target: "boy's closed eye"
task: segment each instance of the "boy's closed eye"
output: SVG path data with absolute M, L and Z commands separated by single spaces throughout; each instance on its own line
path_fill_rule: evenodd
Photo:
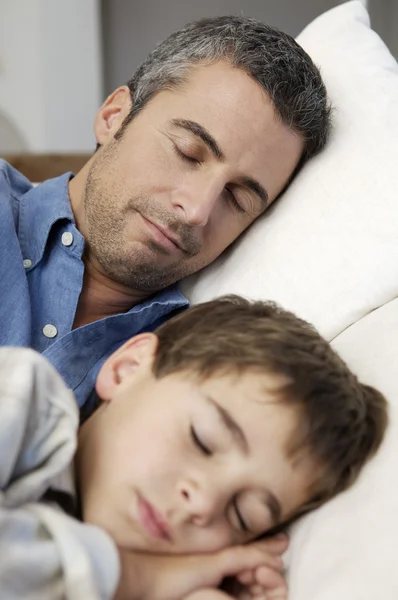
M 195 445 L 201 450 L 204 455 L 208 456 L 212 456 L 213 453 L 211 449 L 203 441 L 199 436 L 196 431 L 194 427 L 191 424 L 190 430 L 192 439 L 193 439 Z
M 213 455 L 213 451 L 211 449 L 208 444 L 203 441 L 195 429 L 193 425 L 191 425 L 190 430 L 191 437 L 195 445 L 200 451 L 204 455 L 207 457 L 211 457 Z M 237 499 L 235 498 L 232 503 L 234 508 L 236 518 L 239 526 L 239 530 L 247 534 L 251 533 L 239 508 L 237 503 Z

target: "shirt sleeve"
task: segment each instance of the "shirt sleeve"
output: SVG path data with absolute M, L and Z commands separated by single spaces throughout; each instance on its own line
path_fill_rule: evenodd
M 119 578 L 119 562 L 115 547 L 108 535 L 99 528 L 82 523 L 60 512 L 58 508 L 38 503 L 29 504 L 13 509 L 0 508 L 0 587 L 2 600 L 84 600 L 107 600 L 113 597 Z
M 41 501 L 46 491 L 53 488 L 73 497 L 75 493 L 71 465 L 76 445 L 76 433 L 78 425 L 78 410 L 73 396 L 54 369 L 38 353 L 22 348 L 0 348 L 0 580 L 1 600 L 12 600 L 22 598 L 26 600 L 107 600 L 113 597 L 119 578 L 119 561 L 117 549 L 109 536 L 99 528 L 79 521 L 67 515 L 56 505 L 47 504 Z

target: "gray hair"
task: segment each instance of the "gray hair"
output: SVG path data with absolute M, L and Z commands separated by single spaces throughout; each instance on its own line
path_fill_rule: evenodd
M 325 87 L 318 69 L 308 55 L 292 37 L 255 19 L 241 16 L 223 16 L 212 18 L 206 18 L 189 24 L 159 43 L 127 83 L 131 93 L 132 107 L 116 135 L 116 139 L 121 137 L 125 129 L 134 117 L 158 91 L 174 89 L 185 82 L 194 65 L 212 64 L 219 61 L 228 61 L 231 65 L 242 69 L 261 85 L 271 99 L 278 115 L 286 125 L 301 134 L 305 142 L 303 153 L 300 162 L 293 175 L 311 157 L 318 153 L 326 143 L 330 128 L 330 108 Z

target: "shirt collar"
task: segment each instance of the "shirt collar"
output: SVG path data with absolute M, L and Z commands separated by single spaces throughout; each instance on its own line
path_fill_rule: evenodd
M 23 257 L 31 260 L 34 267 L 43 255 L 52 226 L 60 219 L 65 219 L 74 224 L 74 218 L 69 197 L 68 184 L 73 175 L 70 171 L 58 177 L 48 180 L 31 189 L 23 195 L 20 201 L 19 226 L 18 235 Z
M 128 311 L 125 315 L 137 312 L 140 312 L 147 331 L 151 322 L 157 326 L 159 320 L 169 313 L 175 310 L 180 310 L 189 306 L 189 301 L 182 292 L 179 286 L 179 283 L 175 283 L 166 288 L 161 290 L 154 295 L 146 299 Z

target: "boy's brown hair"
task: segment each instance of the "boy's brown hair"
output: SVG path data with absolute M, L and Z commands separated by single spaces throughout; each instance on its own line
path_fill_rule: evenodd
M 288 383 L 280 392 L 283 401 L 296 404 L 301 416 L 296 434 L 290 442 L 287 452 L 291 457 L 306 448 L 321 467 L 322 475 L 310 492 L 311 499 L 303 508 L 301 513 L 317 506 L 350 486 L 355 480 L 364 464 L 379 448 L 388 422 L 386 401 L 382 394 L 371 386 L 361 384 L 345 363 L 311 325 L 273 303 L 256 301 L 251 302 L 238 296 L 227 296 L 194 307 L 163 324 L 156 332 L 159 339 L 159 347 L 153 366 L 155 377 L 161 377 L 174 372 L 190 372 L 202 378 L 223 372 L 240 374 L 249 371 L 286 376 Z

